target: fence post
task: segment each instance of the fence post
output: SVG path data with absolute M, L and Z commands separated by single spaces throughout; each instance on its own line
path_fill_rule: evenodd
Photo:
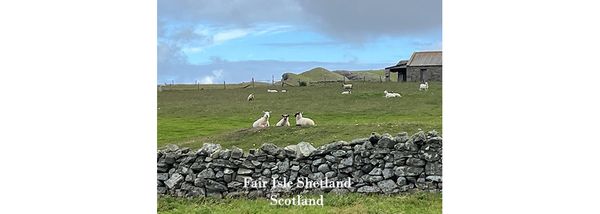
M 226 85 L 225 80 L 223 84 L 224 88 L 225 89 L 226 89 Z
M 382 80 L 382 79 L 381 75 L 379 76 L 380 78 L 380 83 L 384 82 Z
M 255 88 L 255 86 L 254 81 L 255 83 L 254 77 L 252 77 L 252 87 Z

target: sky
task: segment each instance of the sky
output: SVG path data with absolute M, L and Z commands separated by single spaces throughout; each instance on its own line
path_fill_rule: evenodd
M 208 84 L 249 82 L 253 77 L 257 81 L 270 82 L 273 75 L 277 82 L 285 72 L 300 73 L 315 67 L 323 67 L 329 70 L 356 70 L 381 69 L 395 64 L 402 59 L 408 59 L 414 51 L 427 50 L 442 50 L 442 0 L 330 0 L 326 1 L 308 0 L 158 0 L 157 39 L 158 83 L 198 83 Z

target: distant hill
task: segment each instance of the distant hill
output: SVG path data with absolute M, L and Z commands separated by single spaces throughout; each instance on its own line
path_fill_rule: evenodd
M 282 77 L 285 83 L 291 85 L 298 85 L 299 81 L 310 82 L 314 82 L 337 81 L 343 81 L 344 76 L 340 74 L 332 72 L 326 69 L 321 67 L 317 67 L 299 74 L 289 73 L 283 73 Z M 280 84 L 281 82 L 276 83 Z
M 311 83 L 319 82 L 342 81 L 345 79 L 347 81 L 380 81 L 380 76 L 383 81 L 384 79 L 384 70 L 364 70 L 352 71 L 342 70 L 330 71 L 326 69 L 321 67 L 317 67 L 299 74 L 289 73 L 285 73 L 281 76 L 284 80 L 285 84 L 290 85 L 297 86 L 300 81 Z M 391 80 L 396 82 L 397 76 L 393 75 L 392 74 Z M 276 85 L 281 83 L 282 82 L 277 82 Z

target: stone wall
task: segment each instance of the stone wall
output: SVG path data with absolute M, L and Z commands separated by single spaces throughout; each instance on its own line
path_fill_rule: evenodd
M 442 191 L 442 138 L 434 131 L 426 132 L 420 131 L 411 136 L 404 132 L 396 135 L 372 133 L 370 137 L 353 140 L 349 142 L 341 141 L 330 143 L 317 148 L 305 142 L 280 148 L 273 144 L 264 144 L 258 149 L 251 149 L 246 154 L 240 148 L 223 149 L 219 144 L 204 144 L 202 148 L 196 151 L 171 145 L 157 153 L 157 190 L 158 194 L 186 197 L 246 197 L 250 198 L 269 197 L 274 194 L 279 195 L 332 192 L 342 194 L 348 192 L 391 194 L 418 191 Z M 281 181 L 291 181 L 295 183 L 299 178 L 317 182 L 350 181 L 351 185 L 343 188 L 302 188 L 295 186 L 288 187 L 272 186 L 272 180 Z M 263 181 L 268 185 L 264 188 L 243 188 L 246 180 Z
M 420 70 L 423 69 L 427 69 L 427 70 L 424 74 L 424 81 L 442 81 L 442 66 L 418 66 L 416 67 L 408 67 L 407 70 L 407 81 L 417 82 L 421 82 L 420 79 Z

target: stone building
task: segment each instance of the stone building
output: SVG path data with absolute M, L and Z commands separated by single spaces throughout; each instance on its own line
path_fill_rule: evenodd
M 402 81 L 403 82 L 410 81 L 414 82 L 437 81 L 442 81 L 442 51 L 420 51 L 418 52 L 414 52 L 409 60 L 401 60 L 397 65 L 385 68 L 386 81 L 390 81 L 390 73 L 398 72 L 398 82 Z

